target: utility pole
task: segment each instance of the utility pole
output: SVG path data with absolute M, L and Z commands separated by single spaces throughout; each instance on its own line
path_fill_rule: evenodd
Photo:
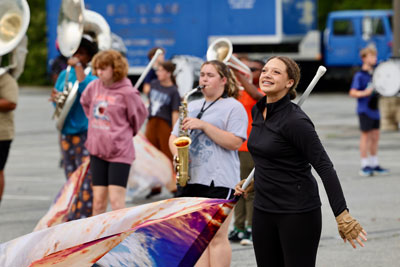
M 394 14 L 392 22 L 393 35 L 393 39 L 392 54 L 394 58 L 400 58 L 400 0 L 393 0 L 393 10 Z

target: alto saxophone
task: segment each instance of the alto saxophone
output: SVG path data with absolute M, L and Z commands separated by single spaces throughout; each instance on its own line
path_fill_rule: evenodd
M 185 94 L 183 100 L 179 109 L 179 118 L 180 122 L 179 127 L 179 137 L 174 140 L 174 145 L 176 146 L 178 154 L 175 159 L 176 165 L 175 169 L 177 182 L 181 187 L 185 187 L 189 179 L 190 179 L 189 174 L 189 147 L 191 143 L 190 135 L 188 130 L 183 130 L 183 120 L 187 117 L 188 113 L 187 104 L 188 106 L 188 100 L 189 96 L 199 91 L 205 87 L 203 86 L 199 86 Z

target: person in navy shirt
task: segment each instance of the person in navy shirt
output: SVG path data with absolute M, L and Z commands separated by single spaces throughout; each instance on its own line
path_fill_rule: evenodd
M 377 61 L 377 53 L 374 47 L 366 47 L 359 52 L 363 63 L 360 71 L 359 71 L 354 75 L 349 94 L 352 98 L 357 98 L 357 112 L 359 119 L 361 135 L 360 138 L 360 145 L 361 167 L 359 174 L 362 176 L 371 176 L 375 174 L 388 174 L 389 170 L 380 167 L 377 155 L 378 149 L 378 145 L 380 134 L 379 130 L 380 126 L 380 115 L 377 102 L 378 102 L 378 97 L 376 93 L 374 93 L 371 83 L 373 69 Z

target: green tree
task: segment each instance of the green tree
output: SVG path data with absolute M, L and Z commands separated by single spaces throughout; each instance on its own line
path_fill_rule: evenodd
M 47 73 L 47 68 L 46 27 L 46 15 L 45 0 L 29 0 L 28 2 L 30 9 L 30 23 L 27 31 L 28 41 L 28 52 L 25 64 L 25 69 L 18 82 L 22 85 L 50 85 Z

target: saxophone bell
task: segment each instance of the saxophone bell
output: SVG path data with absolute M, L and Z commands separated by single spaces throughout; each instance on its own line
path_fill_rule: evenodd
M 190 179 L 189 174 L 189 147 L 191 143 L 191 139 L 188 137 L 183 136 L 176 139 L 175 138 L 174 145 L 176 146 L 178 153 L 177 157 L 174 160 L 176 164 L 175 167 L 176 176 L 177 182 L 181 187 L 185 187 L 187 183 L 188 180 Z

